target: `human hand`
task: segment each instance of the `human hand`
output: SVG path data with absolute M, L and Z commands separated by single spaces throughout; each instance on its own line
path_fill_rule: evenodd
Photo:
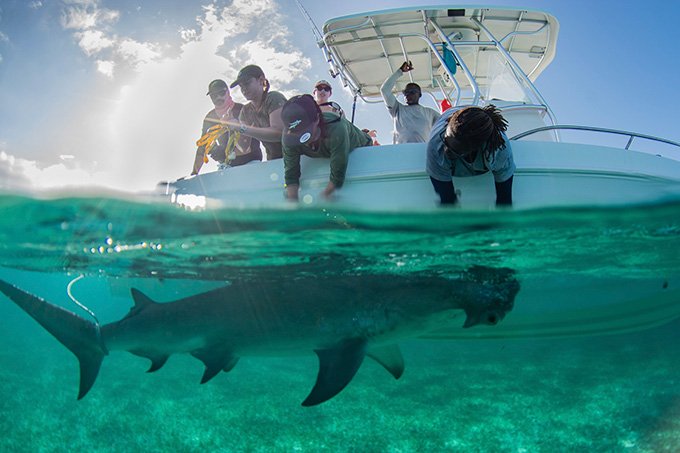
M 291 184 L 292 185 L 286 185 L 286 198 L 289 200 L 293 201 L 297 201 L 298 199 L 298 193 L 299 187 L 300 186 Z
M 326 187 L 322 193 L 322 195 L 326 198 L 330 198 L 336 189 L 336 187 L 334 183 L 330 181 L 329 182 Z
M 400 68 L 402 72 L 408 72 L 414 69 L 411 61 L 405 61 L 401 66 Z

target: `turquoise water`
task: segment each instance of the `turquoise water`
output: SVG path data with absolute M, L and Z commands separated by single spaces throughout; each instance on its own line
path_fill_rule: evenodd
M 522 212 L 478 212 L 447 211 L 424 214 L 373 214 L 324 210 L 187 212 L 165 204 L 93 196 L 62 199 L 32 199 L 5 194 L 0 199 L 0 278 L 76 312 L 66 293 L 67 283 L 83 274 L 73 286 L 73 295 L 93 310 L 104 324 L 122 318 L 131 308 L 130 287 L 140 288 L 156 300 L 169 301 L 220 286 L 238 278 L 264 281 L 278 275 L 314 276 L 450 274 L 478 265 L 514 269 L 521 286 L 512 311 L 499 326 L 462 329 L 457 323 L 424 339 L 405 340 L 401 345 L 406 364 L 405 374 L 397 381 L 373 362 L 366 360 L 349 386 L 332 400 L 311 409 L 299 406 L 316 380 L 317 359 L 313 352 L 297 357 L 242 357 L 235 369 L 199 386 L 203 364 L 187 355 L 175 355 L 157 373 L 145 374 L 149 361 L 124 352 L 114 352 L 106 358 L 94 387 L 82 401 L 76 401 L 79 368 L 72 354 L 6 298 L 0 295 L 0 451 L 503 451 L 628 451 L 643 452 L 680 451 L 680 203 L 607 209 L 568 209 Z

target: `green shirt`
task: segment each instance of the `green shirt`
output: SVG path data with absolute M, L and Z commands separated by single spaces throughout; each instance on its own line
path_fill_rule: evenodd
M 239 116 L 239 121 L 246 125 L 251 126 L 266 128 L 270 127 L 270 114 L 285 105 L 286 99 L 284 95 L 275 91 L 268 91 L 263 102 L 258 109 L 251 101 L 243 107 Z M 261 141 L 266 150 L 267 160 L 277 159 L 282 157 L 282 145 L 280 141 L 274 142 Z
M 321 139 L 312 144 L 297 145 L 292 147 L 283 146 L 283 151 L 286 185 L 299 185 L 301 173 L 300 168 L 300 155 L 306 155 L 313 158 L 322 157 L 330 158 L 330 181 L 338 188 L 343 186 L 350 152 L 358 147 L 372 145 L 372 140 L 370 136 L 356 127 L 346 119 L 331 112 L 323 112 L 322 117 L 324 128 Z

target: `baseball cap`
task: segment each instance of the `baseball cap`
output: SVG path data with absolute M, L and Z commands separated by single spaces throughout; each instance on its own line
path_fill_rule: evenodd
M 216 79 L 211 82 L 210 83 L 208 87 L 208 91 L 205 95 L 209 95 L 212 93 L 216 93 L 225 90 L 227 90 L 227 83 L 220 79 Z
M 264 76 L 264 72 L 259 66 L 255 65 L 247 65 L 240 70 L 235 81 L 230 84 L 230 88 L 234 88 L 235 86 L 247 81 L 248 79 L 253 78 L 259 78 L 260 76 Z
M 327 81 L 323 79 L 318 81 L 317 81 L 314 86 L 315 88 L 319 86 L 326 86 L 332 89 L 332 88 L 331 84 Z
M 306 143 L 312 138 L 312 133 L 315 125 L 319 120 L 319 110 L 316 102 L 312 96 L 307 94 L 292 97 L 282 106 L 281 117 L 284 125 L 284 129 L 282 135 L 282 143 L 287 146 L 294 146 Z

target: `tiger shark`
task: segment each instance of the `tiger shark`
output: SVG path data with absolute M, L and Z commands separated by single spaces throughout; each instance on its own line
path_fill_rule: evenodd
M 93 386 L 104 358 L 110 351 L 123 350 L 151 360 L 149 372 L 158 371 L 173 353 L 188 353 L 202 361 L 205 367 L 201 382 L 206 383 L 221 371 L 230 372 L 241 356 L 287 356 L 315 352 L 319 362 L 317 380 L 302 406 L 312 406 L 325 402 L 343 390 L 353 378 L 366 356 L 376 361 L 398 380 L 404 370 L 404 361 L 397 342 L 444 328 L 453 328 L 457 317 L 465 314 L 464 328 L 480 325 L 496 325 L 512 308 L 520 286 L 511 269 L 475 266 L 452 277 L 387 275 L 323 276 L 234 281 L 230 285 L 174 301 L 158 303 L 132 287 L 131 292 L 134 304 L 129 313 L 121 320 L 100 326 L 67 310 L 0 280 L 0 291 L 34 319 L 77 357 L 80 367 L 79 399 L 83 398 Z

